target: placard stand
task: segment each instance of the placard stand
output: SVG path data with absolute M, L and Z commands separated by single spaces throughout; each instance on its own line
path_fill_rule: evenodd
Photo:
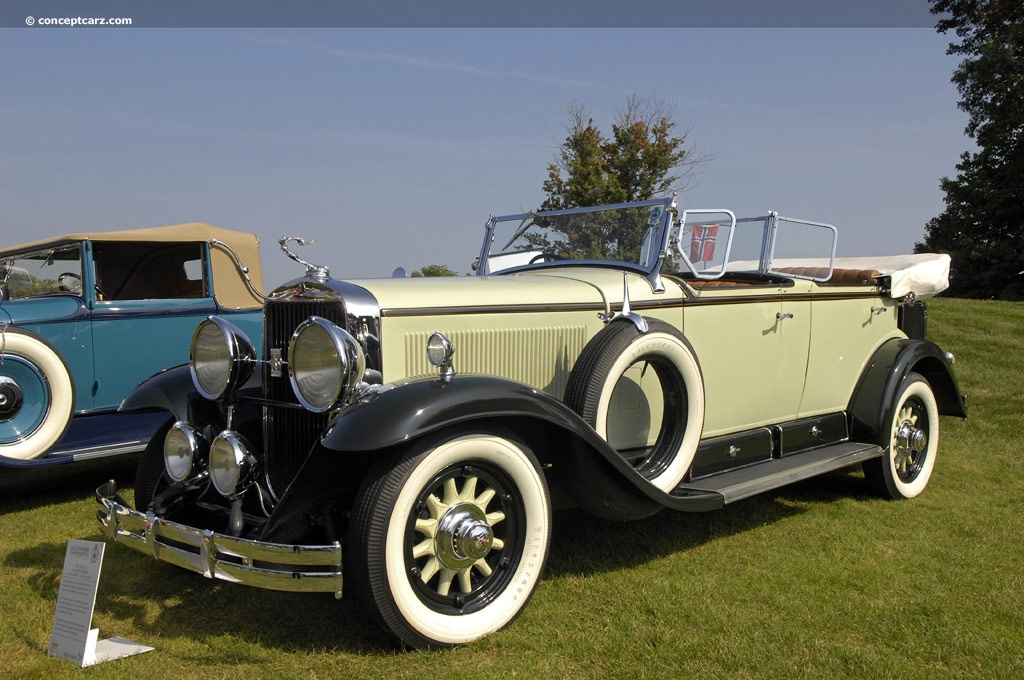
M 153 648 L 118 637 L 97 641 L 99 629 L 91 629 L 91 625 L 105 545 L 101 542 L 70 540 L 67 547 L 61 580 L 59 588 L 48 655 L 61 658 L 83 667 L 152 650 Z

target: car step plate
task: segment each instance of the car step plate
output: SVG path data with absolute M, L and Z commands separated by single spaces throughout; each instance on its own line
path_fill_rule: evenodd
M 881 456 L 883 452 L 878 445 L 853 442 L 844 442 L 802 453 L 749 466 L 742 469 L 715 475 L 695 481 L 684 483 L 671 493 L 675 496 L 685 496 L 706 491 L 722 495 L 725 503 L 729 503 Z

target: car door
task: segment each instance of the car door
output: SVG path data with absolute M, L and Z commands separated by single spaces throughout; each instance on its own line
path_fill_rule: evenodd
M 199 321 L 217 311 L 210 284 L 208 246 L 204 243 L 126 242 L 92 242 L 95 283 L 91 298 L 95 375 L 92 391 L 95 409 L 116 408 L 127 393 L 143 380 L 164 369 L 187 362 L 191 336 Z
M 874 285 L 834 285 L 819 287 L 815 290 L 813 320 L 811 329 L 812 339 L 805 390 L 800 410 L 802 417 L 845 410 L 867 362 L 881 344 L 892 338 L 902 337 L 896 327 L 896 304 L 881 295 Z
M 693 345 L 704 376 L 706 406 L 704 436 L 709 437 L 794 419 L 797 415 L 803 390 L 809 342 L 810 304 L 804 296 L 779 283 L 724 283 L 719 285 L 702 287 L 700 283 L 693 284 L 693 295 L 684 308 L 684 335 Z

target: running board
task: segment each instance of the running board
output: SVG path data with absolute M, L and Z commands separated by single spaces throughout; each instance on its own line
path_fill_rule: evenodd
M 672 492 L 673 496 L 682 497 L 706 494 L 719 494 L 726 504 L 881 456 L 883 452 L 878 445 L 853 442 L 844 442 L 756 464 L 734 471 L 717 474 L 697 480 L 683 483 Z
M 112 445 L 103 445 L 64 450 L 59 452 L 52 452 L 38 458 L 25 460 L 8 458 L 0 455 L 0 476 L 4 469 L 24 470 L 72 463 L 101 458 L 119 456 L 142 452 L 146 447 L 149 440 L 135 440 Z

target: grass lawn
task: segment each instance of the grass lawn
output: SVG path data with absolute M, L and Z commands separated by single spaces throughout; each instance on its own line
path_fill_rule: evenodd
M 25 678 L 277 678 L 409 677 L 413 678 L 706 677 L 1007 678 L 1024 676 L 1024 379 L 1024 304 L 937 299 L 929 306 L 930 337 L 957 356 L 956 372 L 970 405 L 970 420 L 943 419 L 938 461 L 927 491 L 912 502 L 885 502 L 868 496 L 860 470 L 830 475 L 701 515 L 664 512 L 637 523 L 609 523 L 578 512 L 559 513 L 546 574 L 523 616 L 506 630 L 465 647 L 437 652 L 403 653 L 389 637 L 376 630 L 353 603 L 328 596 L 276 593 L 209 581 L 114 544 L 108 544 L 93 622 L 102 637 L 119 636 L 155 647 L 156 651 L 83 670 L 46 655 L 66 543 L 70 538 L 100 540 L 91 490 L 112 475 L 128 487 L 133 470 L 80 469 L 54 478 L 0 478 L 0 596 L 6 620 L 0 628 L 0 677 Z

